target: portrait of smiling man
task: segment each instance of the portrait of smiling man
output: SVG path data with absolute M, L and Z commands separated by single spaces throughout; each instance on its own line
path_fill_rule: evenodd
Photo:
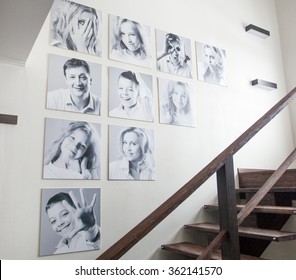
M 47 108 L 50 109 L 60 110 L 100 115 L 101 106 L 100 93 L 101 65 L 93 63 L 89 63 L 83 60 L 75 58 L 70 58 L 54 55 L 50 55 L 49 58 L 48 83 Z

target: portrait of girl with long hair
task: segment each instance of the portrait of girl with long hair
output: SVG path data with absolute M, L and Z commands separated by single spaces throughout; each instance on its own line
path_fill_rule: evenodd
M 43 178 L 48 179 L 100 179 L 100 124 L 89 123 L 84 121 L 70 121 L 47 118 L 45 128 L 44 162 L 43 174 Z
M 204 81 L 214 84 L 225 86 L 227 86 L 228 82 L 227 71 L 226 54 L 226 50 L 211 45 L 198 42 L 196 42 L 197 59 L 198 75 L 198 79 Z
M 109 15 L 109 36 L 110 40 L 109 45 L 109 58 L 112 59 L 137 65 L 145 67 L 151 68 L 151 38 L 150 27 L 147 26 L 133 20 L 112 15 Z
M 174 125 L 194 127 L 196 126 L 195 94 L 194 94 L 192 85 L 186 82 L 178 81 L 159 78 L 158 83 L 159 90 L 160 116 L 160 123 Z

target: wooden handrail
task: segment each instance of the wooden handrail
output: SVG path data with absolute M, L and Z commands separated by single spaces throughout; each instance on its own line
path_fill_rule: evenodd
M 123 255 L 147 234 L 183 202 L 217 171 L 222 167 L 229 156 L 232 156 L 241 148 L 268 123 L 295 98 L 296 92 L 296 88 L 295 88 L 283 98 L 266 113 L 230 145 L 196 175 L 180 189 L 143 220 L 113 245 L 99 256 L 96 260 L 113 259 L 118 259 Z

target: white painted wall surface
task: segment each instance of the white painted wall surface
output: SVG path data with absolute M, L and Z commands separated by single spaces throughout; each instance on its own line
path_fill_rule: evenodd
M 282 54 L 284 69 L 287 91 L 290 91 L 295 88 L 296 84 L 295 70 L 296 52 L 295 54 L 296 44 L 296 39 L 293 33 L 293 28 L 296 23 L 295 14 L 294 12 L 296 8 L 296 2 L 292 0 L 275 0 L 277 11 L 281 45 L 282 50 Z M 279 259 L 296 259 L 296 250 L 295 252 L 296 243 L 293 239 L 292 241 L 282 242 L 280 243 L 276 242 L 272 242 L 270 246 L 266 250 L 262 256 L 266 258 Z M 295 144 L 296 128 L 295 130 L 296 118 L 296 103 L 292 102 L 289 106 L 294 142 Z M 288 231 L 295 232 L 296 224 L 296 217 L 292 215 L 282 230 Z
M 296 2 L 292 0 L 276 0 L 276 6 L 277 10 L 279 27 L 282 52 L 286 84 L 288 92 L 289 91 L 296 87 L 295 65 L 296 55 L 295 51 L 296 47 L 296 39 L 293 35 L 293 28 L 296 23 L 294 12 L 296 8 Z M 296 135 L 295 125 L 296 119 L 296 104 L 292 103 L 290 106 L 290 112 L 292 120 L 293 125 L 292 126 L 294 134 L 294 140 Z
M 275 4 L 273 0 L 186 0 L 182 1 L 106 0 L 97 1 L 77 0 L 77 2 L 100 9 L 103 15 L 103 54 L 102 58 L 72 52 L 49 46 L 49 16 L 45 22 L 29 58 L 25 69 L 5 64 L 0 64 L 1 93 L 0 98 L 0 112 L 20 115 L 17 127 L 0 124 L 0 206 L 1 220 L 0 243 L 0 259 L 38 259 L 38 249 L 40 225 L 39 215 L 42 188 L 79 187 L 100 187 L 102 196 L 102 250 L 45 257 L 40 259 L 94 259 L 145 217 L 190 179 L 278 101 L 286 92 L 280 41 Z M 151 26 L 153 35 L 156 28 L 190 38 L 193 50 L 195 40 L 211 44 L 226 50 L 229 75 L 229 87 L 222 87 L 198 81 L 196 71 L 195 50 L 192 55 L 193 69 L 193 82 L 196 87 L 196 103 L 198 122 L 197 128 L 178 127 L 158 124 L 157 77 L 178 79 L 177 77 L 156 71 L 155 59 L 151 70 L 109 60 L 107 55 L 108 49 L 108 14 L 118 15 L 136 20 Z M 102 179 L 98 181 L 83 181 L 42 180 L 42 169 L 44 133 L 44 120 L 47 117 L 81 120 L 102 123 Z M 102 115 L 99 117 L 45 109 L 47 74 L 47 57 L 49 53 L 76 57 L 102 64 Z M 157 180 L 153 182 L 116 182 L 108 180 L 108 125 L 132 125 L 154 129 L 155 133 L 157 174 Z M 148 74 L 153 75 L 156 117 L 153 123 L 108 118 L 108 66 L 125 67 Z M 191 238 L 182 229 L 183 224 L 216 218 L 202 210 L 203 205 L 216 200 L 215 178 L 212 178 L 203 186 L 186 202 L 123 257 L 123 259 L 155 259 L 172 257 L 160 250 L 160 244 L 179 241 Z M 291 151 L 293 143 L 289 113 L 286 109 L 235 157 L 235 167 L 276 168 Z M 251 23 L 271 31 L 271 37 L 265 40 L 246 33 L 243 27 Z M 278 83 L 278 90 L 268 91 L 251 87 L 250 81 L 258 78 Z M 155 54 L 155 37 L 152 35 L 153 47 L 153 54 Z

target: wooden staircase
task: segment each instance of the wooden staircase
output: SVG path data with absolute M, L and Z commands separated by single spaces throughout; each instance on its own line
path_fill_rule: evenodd
M 296 208 L 292 206 L 293 200 L 296 200 L 296 169 L 290 169 L 285 172 L 275 185 L 254 209 L 250 215 L 238 228 L 240 247 L 240 259 L 247 260 L 262 259 L 261 255 L 271 242 L 282 242 L 296 239 L 296 233 L 281 230 L 291 215 L 296 215 Z M 239 187 L 236 191 L 237 201 L 237 213 L 243 208 L 245 203 L 249 201 L 274 171 L 270 170 L 238 169 Z M 199 245 L 187 242 L 162 245 L 161 248 L 168 251 L 190 259 L 196 259 L 202 253 L 205 248 Z M 207 234 L 209 243 L 220 231 L 219 224 L 206 223 L 185 224 L 184 229 L 191 231 L 195 234 L 202 234 L 202 232 Z M 218 203 L 213 205 L 205 205 L 204 209 L 208 211 L 219 211 Z M 221 252 L 217 251 L 210 259 L 221 259 Z
M 150 232 L 209 179 L 215 173 L 217 177 L 217 189 L 219 208 L 219 233 L 207 233 L 215 236 L 204 251 L 198 245 L 192 246 L 190 250 L 180 249 L 181 245 L 163 245 L 163 249 L 179 252 L 183 251 L 184 255 L 194 257 L 198 255 L 198 259 L 219 258 L 218 248 L 222 247 L 221 255 L 222 259 L 231 260 L 243 259 L 242 254 L 247 254 L 249 258 L 259 257 L 272 240 L 295 239 L 294 233 L 284 233 L 285 237 L 278 233 L 273 233 L 272 238 L 258 238 L 259 233 L 251 237 L 242 236 L 242 230 L 239 226 L 246 227 L 251 215 L 255 215 L 252 221 L 254 227 L 261 229 L 280 230 L 287 220 L 290 214 L 287 214 L 288 209 L 284 208 L 284 213 L 279 213 L 279 208 L 273 209 L 267 207 L 263 210 L 259 207 L 267 197 L 271 195 L 271 200 L 264 205 L 275 206 L 292 207 L 292 201 L 295 194 L 296 175 L 290 176 L 288 169 L 296 159 L 296 147 L 274 173 L 270 170 L 253 174 L 257 170 L 239 170 L 240 182 L 240 189 L 235 189 L 233 156 L 243 147 L 276 116 L 296 98 L 296 87 L 295 87 L 224 150 L 205 166 L 192 178 L 146 217 L 100 255 L 96 260 L 112 260 L 119 259 L 144 237 Z M 280 184 L 283 176 L 289 177 L 292 184 Z M 261 178 L 264 184 L 259 183 L 256 189 L 252 178 Z M 240 212 L 236 205 L 243 202 L 239 200 L 245 200 L 245 206 Z M 183 247 L 191 247 L 186 242 Z M 281 189 L 277 189 L 276 183 L 280 185 Z M 264 213 L 269 210 L 272 213 Z

